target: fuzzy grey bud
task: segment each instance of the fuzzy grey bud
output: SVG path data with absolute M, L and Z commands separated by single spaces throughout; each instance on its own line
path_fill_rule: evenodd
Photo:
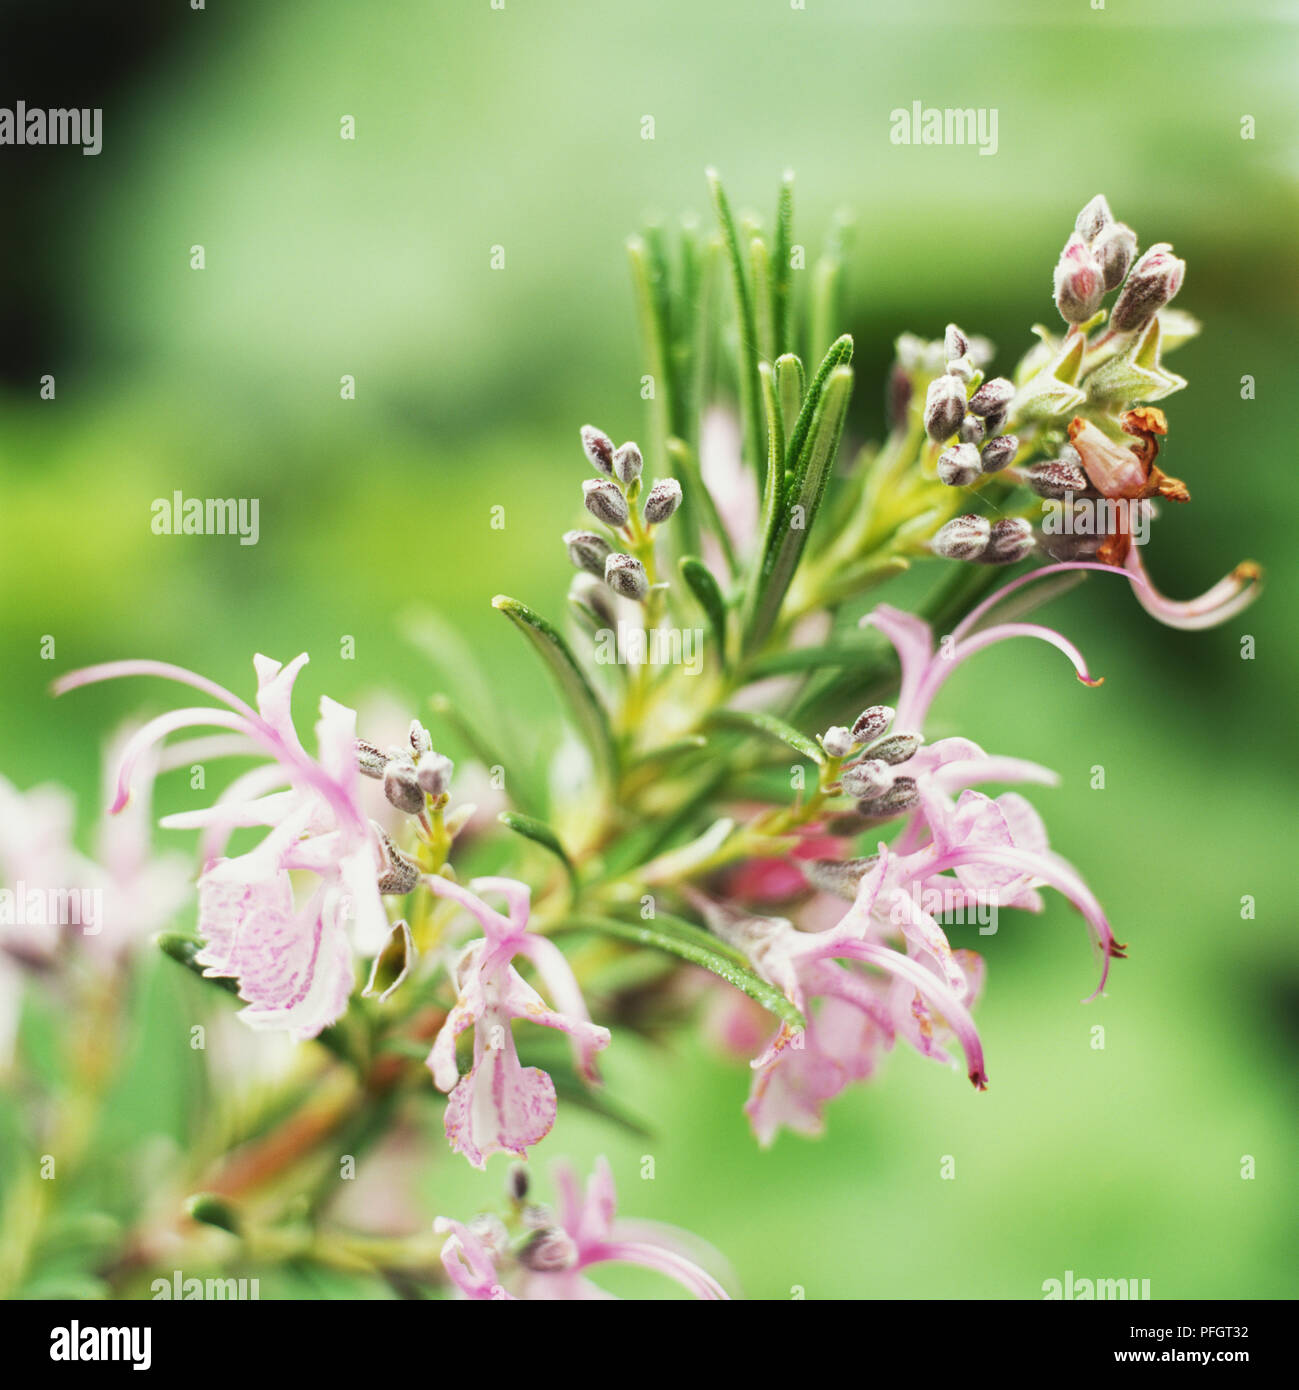
M 614 476 L 626 486 L 630 484 L 640 477 L 643 469 L 643 458 L 637 443 L 629 441 L 620 446 L 614 453 L 612 464 Z
M 1160 243 L 1148 249 L 1132 269 L 1112 312 L 1110 323 L 1113 329 L 1124 332 L 1142 327 L 1175 296 L 1180 288 L 1185 272 L 1185 262 L 1173 255 L 1171 244 Z
M 840 781 L 843 792 L 857 800 L 870 800 L 883 794 L 892 785 L 893 775 L 888 764 L 881 759 L 869 758 L 860 761 L 842 770 Z
M 852 726 L 851 732 L 855 741 L 859 744 L 869 743 L 887 730 L 895 715 L 893 708 L 882 705 L 875 705 L 868 708 L 862 712 Z
M 413 753 L 417 755 L 431 751 L 433 745 L 431 736 L 418 720 L 412 720 L 409 732 L 410 743 Z
M 1113 217 L 1107 201 L 1103 195 L 1097 194 L 1080 212 L 1076 220 L 1075 231 L 1084 241 L 1091 243 L 1102 230 L 1113 223 Z
M 876 819 L 888 818 L 909 810 L 919 802 L 918 788 L 914 778 L 904 776 L 896 778 L 891 788 L 882 796 L 876 799 L 859 803 L 858 808 L 863 815 Z
M 961 423 L 958 434 L 960 442 L 973 444 L 977 446 L 982 445 L 986 432 L 985 422 L 975 415 L 968 414 Z
M 994 437 L 1002 433 L 1004 427 L 1008 417 L 1008 409 L 1002 408 L 987 415 L 984 422 L 987 433 Z
M 932 552 L 942 558 L 955 560 L 970 561 L 980 557 L 987 545 L 991 527 L 987 518 L 976 514 L 966 514 L 950 520 L 936 533 L 930 543 Z
M 965 356 L 969 349 L 969 342 L 965 334 L 954 324 L 948 324 L 945 332 L 944 345 L 944 354 L 946 362 L 951 363 Z
M 611 546 L 604 538 L 593 532 L 574 530 L 565 533 L 563 539 L 567 548 L 569 559 L 575 567 L 602 578 L 606 559 L 611 550 Z
M 801 865 L 804 876 L 810 885 L 820 891 L 831 893 L 848 901 L 854 901 L 861 879 L 878 863 L 878 855 L 840 861 L 824 859 L 807 862 Z
M 608 476 L 612 475 L 614 454 L 614 447 L 611 439 L 594 426 L 586 425 L 581 428 L 581 440 L 583 449 L 587 457 L 598 471 Z
M 417 813 L 424 808 L 424 793 L 420 788 L 414 763 L 404 759 L 393 759 L 386 767 L 383 778 L 384 793 L 389 802 L 398 809 L 409 814 Z
M 647 524 L 660 524 L 668 520 L 680 506 L 682 498 L 682 490 L 678 480 L 671 478 L 660 480 L 654 484 L 646 498 L 643 508 L 643 518 Z
M 944 442 L 956 433 L 965 414 L 966 408 L 966 394 L 964 385 L 958 378 L 949 374 L 944 374 L 931 381 L 927 390 L 924 418 L 926 430 L 930 438 L 936 442 Z
M 1008 517 L 998 520 L 992 527 L 988 545 L 982 557 L 983 562 L 994 564 L 1012 564 L 1024 558 L 1033 549 L 1034 539 L 1032 527 L 1028 520 L 1018 517 Z
M 1081 494 L 1088 488 L 1088 480 L 1081 466 L 1061 459 L 1035 463 L 1027 469 L 1025 475 L 1028 486 L 1038 495 L 1045 498 L 1060 499 L 1069 494 Z
M 589 611 L 599 625 L 610 627 L 615 626 L 617 615 L 609 588 L 603 581 L 603 571 L 599 579 L 583 571 L 574 577 L 569 592 L 569 600 Z
M 910 374 L 902 365 L 895 363 L 891 369 L 888 380 L 886 396 L 886 412 L 890 428 L 897 429 L 905 426 L 913 390 Z
M 420 788 L 425 795 L 434 798 L 442 796 L 449 788 L 454 769 L 454 765 L 451 760 L 443 755 L 434 753 L 430 756 L 423 757 L 418 765 L 417 780 Z
M 414 861 L 400 851 L 387 833 L 379 828 L 381 848 L 381 869 L 377 882 L 379 892 L 384 895 L 403 896 L 413 890 L 419 880 L 420 875 L 418 867 Z
M 980 455 L 981 466 L 984 473 L 995 473 L 1006 467 L 1014 459 L 1019 447 L 1018 438 L 1014 435 L 1000 435 L 987 441 L 983 446 Z
M 1123 223 L 1111 223 L 1102 230 L 1092 244 L 1092 251 L 1101 266 L 1106 290 L 1110 291 L 1118 287 L 1123 281 L 1135 255 L 1137 243 L 1136 233 Z
M 538 1231 L 526 1241 L 518 1253 L 519 1263 L 529 1270 L 541 1273 L 552 1273 L 572 1268 L 578 1258 L 577 1246 L 565 1230 L 556 1225 Z
M 855 741 L 849 729 L 842 726 L 833 726 L 821 736 L 821 743 L 826 753 L 833 758 L 842 758 L 848 756 L 855 746 Z
M 895 766 L 908 760 L 916 753 L 923 742 L 923 736 L 917 733 L 891 733 L 870 746 L 866 751 L 868 758 L 881 761 L 891 766 Z
M 981 471 L 979 452 L 975 445 L 964 443 L 950 447 L 940 457 L 937 464 L 937 471 L 940 481 L 949 486 L 967 486 L 977 478 Z
M 355 742 L 355 753 L 358 769 L 363 775 L 376 779 L 382 778 L 389 759 L 388 755 L 371 742 L 357 738 Z
M 969 409 L 971 413 L 985 418 L 1005 409 L 1015 394 L 1015 387 L 1011 381 L 1003 377 L 995 377 L 984 382 L 974 393 L 969 402 Z
M 511 1166 L 507 1175 L 506 1190 L 508 1199 L 514 1203 L 521 1203 L 526 1199 L 530 1185 L 530 1176 L 526 1165 L 522 1163 L 516 1163 Z
M 607 557 L 605 571 L 605 583 L 616 593 L 623 597 L 639 601 L 647 596 L 649 589 L 647 576 L 641 562 L 630 555 L 614 552 Z
M 626 499 L 619 487 L 611 480 L 601 478 L 583 481 L 584 503 L 588 510 L 599 520 L 616 529 L 626 524 L 630 515 Z
M 1082 237 L 1075 233 L 1066 244 L 1055 270 L 1054 279 L 1055 303 L 1063 318 L 1071 324 L 1083 323 L 1092 317 L 1100 306 L 1105 290 L 1104 279 L 1100 263 Z

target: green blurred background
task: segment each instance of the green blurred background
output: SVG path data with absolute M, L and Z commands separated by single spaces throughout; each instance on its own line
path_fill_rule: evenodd
M 11 326 L 0 357 L 0 657 L 6 712 L 0 769 L 20 786 L 55 778 L 80 790 L 89 824 L 100 741 L 143 697 L 139 686 L 88 691 L 54 706 L 45 693 L 54 671 L 119 656 L 162 657 L 248 690 L 252 652 L 314 657 L 298 688 L 301 718 L 323 691 L 349 703 L 388 689 L 416 710 L 448 678 L 403 638 L 401 614 L 427 604 L 452 621 L 551 743 L 554 706 L 521 642 L 488 604 L 502 590 L 555 613 L 570 575 L 556 536 L 578 519 L 576 427 L 590 419 L 621 439 L 646 430 L 624 238 L 650 215 L 707 210 L 703 167 L 719 167 L 735 204 L 770 214 L 781 170 L 797 169 L 797 240 L 814 252 L 839 207 L 857 213 L 845 325 L 858 339 L 853 435 L 876 435 L 891 341 L 904 328 L 935 337 L 949 318 L 998 342 L 1004 371 L 1052 316 L 1049 273 L 1078 207 L 1100 190 L 1145 243 L 1167 239 L 1190 264 L 1180 301 L 1206 328 L 1174 361 L 1192 387 L 1169 402 L 1168 469 L 1189 482 L 1195 501 L 1158 522 L 1148 561 L 1165 592 L 1190 597 L 1248 555 L 1267 566 L 1267 593 L 1243 618 L 1208 634 L 1171 633 L 1148 621 L 1119 583 L 1091 582 L 1048 610 L 1108 681 L 1088 692 L 1051 652 L 1000 646 L 951 681 L 931 728 L 1058 767 L 1064 785 L 1035 797 L 1057 847 L 1081 867 L 1131 949 L 1101 1002 L 1078 1004 L 1095 982 L 1081 921 L 1059 900 L 980 941 L 991 967 L 979 1018 L 989 1056 L 990 1091 L 905 1053 L 831 1106 L 827 1137 L 756 1150 L 740 1110 L 749 1076 L 685 1032 L 663 1047 L 619 1037 L 607 1057 L 610 1092 L 654 1126 L 652 1140 L 631 1138 L 568 1106 L 536 1158 L 611 1156 L 626 1213 L 684 1224 L 726 1252 L 750 1296 L 1037 1297 L 1050 1277 L 1150 1278 L 1155 1297 L 1293 1297 L 1299 965 L 1292 903 L 1295 471 L 1293 461 L 1297 60 L 1293 6 L 1191 3 L 892 5 L 835 0 L 662 0 L 658 4 L 245 2 L 103 14 L 88 4 L 5 8 L 5 103 L 103 105 L 104 152 L 0 149 L 11 194 L 0 269 Z M 261 543 L 151 535 L 150 501 L 173 492 L 261 498 Z M 889 111 L 911 103 L 998 108 L 999 152 L 890 145 Z M 497 1199 L 503 1162 L 478 1175 L 446 1152 L 435 1111 L 418 1181 L 427 1213 L 467 1214 Z M 136 1106 L 167 1128 L 166 1087 L 141 1063 Z M 617 1271 L 607 1284 L 628 1293 L 659 1287 Z M 165 1010 L 171 973 L 140 996 Z M 56 662 L 38 659 L 42 635 L 56 637 Z M 265 1279 L 262 1293 L 313 1291 Z

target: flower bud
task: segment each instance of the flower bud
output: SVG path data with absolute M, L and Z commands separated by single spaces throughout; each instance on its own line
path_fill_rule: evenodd
M 1006 408 L 1015 394 L 1014 384 L 1005 377 L 995 377 L 984 382 L 975 392 L 969 402 L 969 412 L 981 417 L 989 417 Z
M 895 766 L 908 760 L 916 753 L 923 742 L 923 736 L 917 733 L 892 733 L 872 744 L 866 751 L 868 758 L 881 761 L 891 766 Z
M 452 761 L 443 755 L 434 753 L 421 759 L 417 772 L 417 780 L 420 788 L 425 795 L 434 798 L 442 796 L 449 788 L 454 768 Z
M 521 1203 L 526 1199 L 530 1184 L 530 1175 L 526 1164 L 520 1163 L 514 1163 L 510 1168 L 507 1175 L 506 1190 L 508 1199 L 514 1203 Z
M 598 471 L 608 476 L 613 472 L 614 447 L 611 439 L 601 431 L 593 426 L 587 425 L 581 428 L 581 436 L 582 446 L 587 457 Z
M 1083 323 L 1094 315 L 1100 306 L 1105 287 L 1101 265 L 1081 236 L 1075 234 L 1068 241 L 1056 267 L 1054 276 L 1055 302 L 1063 318 L 1071 324 Z
M 983 420 L 972 414 L 968 414 L 961 423 L 958 434 L 959 440 L 963 443 L 969 443 L 978 446 L 982 444 L 986 434 L 986 426 Z
M 1080 212 L 1076 220 L 1075 231 L 1085 242 L 1090 243 L 1107 227 L 1113 223 L 1113 216 L 1106 199 L 1103 195 L 1097 194 Z
M 981 471 L 979 452 L 975 445 L 964 443 L 953 446 L 945 451 L 940 457 L 937 464 L 937 471 L 939 479 L 948 486 L 967 486 L 977 478 Z
M 604 538 L 593 532 L 573 530 L 565 533 L 563 539 L 567 548 L 570 561 L 577 568 L 602 578 L 606 559 L 611 550 L 611 546 Z
M 623 597 L 639 601 L 644 599 L 649 591 L 648 580 L 642 563 L 630 555 L 614 552 L 607 557 L 605 569 L 605 583 L 616 593 Z
M 1034 547 L 1034 536 L 1031 524 L 1027 519 L 1019 517 L 1007 517 L 997 521 L 992 527 L 987 548 L 981 558 L 984 563 L 999 564 L 1012 564 L 1024 558 Z
M 1001 434 L 1007 420 L 1009 412 L 1005 407 L 987 415 L 984 421 L 987 434 L 995 437 Z
M 949 323 L 946 328 L 944 342 L 944 352 L 945 360 L 950 364 L 966 355 L 969 349 L 969 341 L 962 331 L 953 323 Z
M 410 743 L 414 754 L 417 755 L 431 751 L 433 745 L 431 736 L 418 720 L 412 720 L 409 733 Z
M 913 390 L 911 378 L 904 366 L 895 363 L 891 369 L 888 381 L 886 396 L 886 412 L 890 428 L 896 429 L 905 427 Z
M 640 477 L 643 467 L 643 458 L 637 443 L 629 441 L 621 445 L 614 453 L 612 463 L 613 473 L 626 487 Z
M 405 856 L 398 853 L 391 856 L 388 864 L 378 877 L 377 886 L 380 895 L 404 896 L 413 890 L 419 881 L 420 874 L 418 866 Z
M 881 759 L 872 758 L 862 760 L 843 770 L 839 781 L 845 794 L 859 800 L 870 800 L 884 794 L 893 783 L 893 775 L 888 764 Z
M 1025 475 L 1028 486 L 1038 495 L 1045 498 L 1060 499 L 1069 494 L 1083 494 L 1089 485 L 1082 467 L 1062 459 L 1034 463 L 1026 471 Z
M 848 756 L 857 744 L 848 728 L 841 726 L 833 726 L 821 736 L 821 744 L 827 754 L 833 758 L 843 758 Z
M 390 757 L 370 741 L 357 738 L 355 742 L 355 753 L 358 769 L 362 775 L 381 780 Z
M 610 480 L 592 479 L 583 482 L 584 502 L 588 510 L 599 520 L 614 528 L 624 526 L 630 517 L 626 499 L 616 484 Z
M 919 802 L 918 786 L 914 778 L 904 776 L 896 778 L 891 788 L 881 797 L 859 803 L 857 808 L 863 815 L 876 819 L 888 818 L 909 810 Z
M 1160 243 L 1148 249 L 1132 269 L 1112 312 L 1110 324 L 1113 329 L 1125 332 L 1141 327 L 1173 298 L 1180 288 L 1185 272 L 1185 262 L 1173 255 L 1171 244 Z
M 828 859 L 815 860 L 801 864 L 802 872 L 810 885 L 820 891 L 831 893 L 848 901 L 854 900 L 861 880 L 878 862 L 878 855 L 840 861 Z
M 1014 435 L 1000 435 L 989 440 L 983 445 L 980 456 L 982 470 L 986 473 L 998 472 L 1012 462 L 1019 448 L 1018 438 Z
M 578 1249 L 572 1238 L 561 1227 L 553 1226 L 538 1231 L 530 1237 L 518 1252 L 519 1263 L 529 1270 L 540 1273 L 552 1273 L 572 1268 L 578 1258 Z
M 571 601 L 589 610 L 598 623 L 610 628 L 615 625 L 617 616 L 609 588 L 603 581 L 603 570 L 599 579 L 585 572 L 575 575 L 567 595 Z
M 1115 289 L 1123 282 L 1136 252 L 1137 240 L 1135 232 L 1123 223 L 1111 223 L 1102 230 L 1092 244 L 1091 250 L 1101 266 L 1106 292 Z
M 678 480 L 671 478 L 660 480 L 654 484 L 646 498 L 643 508 L 643 518 L 647 524 L 659 524 L 668 520 L 676 511 L 682 501 L 682 490 Z
M 991 529 L 987 518 L 976 514 L 966 514 L 950 520 L 936 533 L 930 543 L 930 550 L 941 558 L 968 561 L 979 558 L 986 547 Z
M 420 787 L 414 763 L 404 759 L 394 759 L 388 763 L 383 776 L 383 785 L 385 796 L 394 807 L 409 814 L 416 813 L 424 809 L 424 794 Z
M 860 714 L 850 730 L 856 743 L 861 744 L 868 743 L 885 732 L 893 720 L 895 712 L 890 706 L 876 705 L 868 708 Z
M 966 406 L 966 391 L 960 380 L 949 374 L 944 374 L 931 381 L 927 390 L 924 418 L 926 430 L 930 438 L 936 442 L 944 442 L 955 434 L 965 414 Z

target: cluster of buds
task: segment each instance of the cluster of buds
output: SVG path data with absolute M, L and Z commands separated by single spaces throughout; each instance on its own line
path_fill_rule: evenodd
M 952 519 L 939 530 L 930 542 L 931 551 L 942 558 L 1001 565 L 1013 564 L 1026 557 L 1035 546 L 1035 537 L 1031 523 L 1023 517 L 1011 516 L 992 522 L 985 516 L 969 513 Z
M 584 453 L 602 476 L 583 482 L 584 504 L 591 515 L 634 548 L 650 539 L 655 527 L 669 520 L 682 502 L 682 489 L 676 478 L 658 480 L 646 495 L 638 518 L 633 511 L 642 490 L 643 457 L 637 444 L 629 440 L 616 448 L 609 436 L 589 424 L 580 430 Z M 616 548 L 597 532 L 577 530 L 564 533 L 570 561 L 582 574 L 576 582 L 573 597 L 598 612 L 607 607 L 601 585 L 620 596 L 643 602 L 652 587 L 641 559 Z
M 937 463 L 938 478 L 948 486 L 969 487 L 981 474 L 999 472 L 1012 462 L 1020 448 L 1016 435 L 1002 433 L 1015 387 L 1006 377 L 983 380 L 970 350 L 970 339 L 954 324 L 948 324 L 944 341 L 945 369 L 930 382 L 926 396 L 924 424 L 930 439 L 940 445 L 956 439 L 940 456 Z
M 1109 326 L 1114 332 L 1127 333 L 1143 327 L 1179 292 L 1186 264 L 1172 254 L 1172 246 L 1163 242 L 1149 248 L 1133 266 L 1137 245 L 1137 234 L 1125 224 L 1115 220 L 1105 198 L 1098 194 L 1079 213 L 1074 230 L 1064 248 L 1054 274 L 1055 303 L 1064 320 L 1072 325 L 1086 324 L 1099 312 L 1105 294 L 1124 286 L 1110 316 Z
M 843 793 L 857 801 L 857 813 L 875 820 L 888 819 L 910 810 L 919 801 L 916 779 L 897 770 L 914 756 L 923 743 L 923 734 L 890 730 L 896 713 L 890 706 L 877 705 L 865 709 L 851 727 L 837 726 L 828 729 L 819 739 L 828 756 L 839 760 L 855 758 L 839 771 L 839 785 Z
M 385 796 L 394 807 L 408 815 L 423 816 L 430 809 L 440 809 L 447 804 L 454 765 L 451 760 L 433 749 L 431 736 L 417 719 L 410 726 L 409 748 L 382 749 L 367 740 L 356 739 L 357 767 L 362 774 L 382 782 Z

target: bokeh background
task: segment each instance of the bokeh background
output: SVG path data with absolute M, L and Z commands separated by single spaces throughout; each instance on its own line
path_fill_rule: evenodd
M 1060 901 L 985 938 L 990 984 L 980 1010 L 992 1089 L 976 1096 L 960 1077 L 904 1053 L 832 1106 L 823 1142 L 786 1137 L 759 1153 L 740 1111 L 749 1076 L 687 1031 L 658 1044 L 619 1038 L 607 1061 L 610 1091 L 654 1129 L 641 1139 L 567 1107 L 537 1158 L 611 1156 L 627 1213 L 684 1224 L 726 1252 L 750 1296 L 1035 1298 L 1050 1277 L 1149 1277 L 1155 1297 L 1293 1297 L 1299 970 L 1293 890 L 1296 475 L 1293 448 L 1299 87 L 1294 4 L 1077 4 L 735 0 L 585 3 L 296 0 L 104 9 L 88 2 L 0 10 L 3 102 L 104 107 L 104 152 L 1 148 L 0 334 L 0 770 L 19 786 L 58 779 L 78 789 L 90 827 L 102 739 L 147 693 L 123 685 L 52 703 L 53 673 L 118 655 L 166 658 L 247 690 L 252 652 L 312 653 L 297 707 L 390 692 L 415 712 L 454 675 L 406 640 L 404 615 L 425 605 L 453 623 L 508 695 L 524 695 L 540 746 L 553 741 L 555 708 L 527 651 L 488 603 L 501 590 L 556 612 L 569 577 L 557 534 L 576 521 L 577 426 L 591 419 L 620 439 L 646 430 L 624 238 L 650 215 L 707 214 L 704 166 L 720 167 L 734 203 L 770 214 L 781 170 L 797 169 L 797 239 L 814 252 L 837 209 L 856 213 L 845 326 L 858 340 L 853 435 L 876 434 L 891 340 L 904 329 L 937 336 L 950 318 L 997 341 L 1007 368 L 1052 314 L 1049 273 L 1078 207 L 1099 190 L 1146 243 L 1167 239 L 1190 264 L 1180 301 L 1206 328 L 1174 361 L 1192 387 L 1169 403 L 1168 464 L 1195 496 L 1159 521 L 1149 563 L 1167 593 L 1196 594 L 1247 555 L 1268 567 L 1268 591 L 1243 618 L 1205 635 L 1157 628 L 1118 584 L 1088 583 L 1049 610 L 1108 681 L 1088 692 L 1046 651 L 999 647 L 952 681 L 936 710 L 941 728 L 1059 768 L 1064 785 L 1037 798 L 1056 847 L 1080 864 L 1131 950 L 1101 1002 L 1079 1005 L 1095 980 L 1080 920 Z M 261 498 L 261 543 L 153 536 L 149 503 L 173 492 Z M 998 153 L 890 145 L 889 111 L 911 103 L 998 108 Z M 142 1042 L 120 1109 L 130 1140 L 178 1129 L 186 1097 L 169 1047 Z M 504 1164 L 478 1175 L 445 1152 L 432 1109 L 415 1183 L 420 1212 L 465 1215 L 496 1200 Z M 180 973 L 163 961 L 139 982 L 135 1025 L 144 1041 L 166 1027 Z M 264 1271 L 263 1295 L 381 1290 Z M 626 1293 L 657 1287 L 617 1272 L 608 1285 Z

